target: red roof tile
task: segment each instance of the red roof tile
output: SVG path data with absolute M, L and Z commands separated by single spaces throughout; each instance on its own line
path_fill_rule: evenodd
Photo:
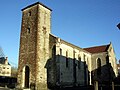
M 105 45 L 101 46 L 98 46 L 86 48 L 82 48 L 85 50 L 91 53 L 97 53 L 106 52 L 109 46 L 110 45 Z

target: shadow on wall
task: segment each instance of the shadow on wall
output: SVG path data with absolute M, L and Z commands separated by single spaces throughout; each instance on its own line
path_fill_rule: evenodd
M 107 55 L 106 60 L 106 64 L 102 66 L 101 65 L 101 61 L 100 63 L 99 58 L 97 64 L 97 69 L 96 69 L 91 72 L 92 84 L 94 85 L 96 80 L 97 82 L 98 80 L 98 84 L 99 88 L 97 89 L 102 90 L 100 89 L 104 90 L 109 89 L 107 90 L 112 90 L 112 81 L 113 83 L 116 77 L 115 74 L 111 65 L 111 63 L 109 63 L 109 58 Z
M 72 87 L 70 88 L 75 87 L 87 87 L 89 86 L 90 78 L 90 72 L 88 71 L 88 67 L 85 61 L 84 62 L 79 59 L 78 61 L 75 57 L 74 59 L 70 58 L 60 55 L 54 55 L 54 54 L 53 52 L 52 58 L 47 61 L 45 68 L 47 68 L 47 80 L 48 88 L 61 88 Z M 106 61 L 107 61 L 106 64 L 107 65 L 101 66 L 101 63 L 99 67 L 91 72 L 92 85 L 93 84 L 94 86 L 94 82 L 97 81 L 98 81 L 100 87 L 100 85 L 106 86 L 110 86 L 112 82 L 115 78 L 115 74 L 112 67 L 110 63 L 109 64 L 109 60 L 107 60 L 109 58 L 106 58 Z
M 120 69 L 118 69 L 118 76 L 114 79 L 115 85 L 120 86 Z M 120 63 L 118 64 L 119 66 L 120 64 Z
M 98 81 L 100 85 L 101 84 L 105 84 L 103 85 L 109 84 L 113 82 L 115 78 L 115 74 L 112 67 L 110 63 L 107 65 L 105 65 L 100 67 L 96 69 L 91 72 L 92 84 L 94 84 L 94 81 Z
M 55 55 L 53 56 L 52 54 L 53 57 L 47 61 L 45 68 L 47 68 L 47 80 L 48 88 L 59 88 L 70 87 L 87 86 L 89 81 L 89 77 L 88 73 L 89 73 L 88 69 L 88 65 L 87 67 L 86 62 L 82 62 L 80 58 L 78 61 L 75 57 L 74 59 L 70 58 L 60 55 Z

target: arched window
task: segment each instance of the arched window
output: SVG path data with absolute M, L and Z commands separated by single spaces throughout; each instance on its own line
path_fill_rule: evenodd
M 107 54 L 106 59 L 106 65 L 109 65 L 109 56 Z
M 97 68 L 101 67 L 101 59 L 99 57 L 97 60 Z
M 97 60 L 97 75 L 101 75 L 101 59 L 99 57 Z

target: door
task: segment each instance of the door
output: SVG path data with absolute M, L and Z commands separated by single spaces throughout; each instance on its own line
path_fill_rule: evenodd
M 25 69 L 25 88 L 29 88 L 29 77 L 30 71 L 28 66 L 26 66 Z

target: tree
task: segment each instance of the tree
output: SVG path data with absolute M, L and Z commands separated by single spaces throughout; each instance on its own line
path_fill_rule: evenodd
M 13 77 L 17 78 L 17 67 L 11 67 L 11 77 Z

